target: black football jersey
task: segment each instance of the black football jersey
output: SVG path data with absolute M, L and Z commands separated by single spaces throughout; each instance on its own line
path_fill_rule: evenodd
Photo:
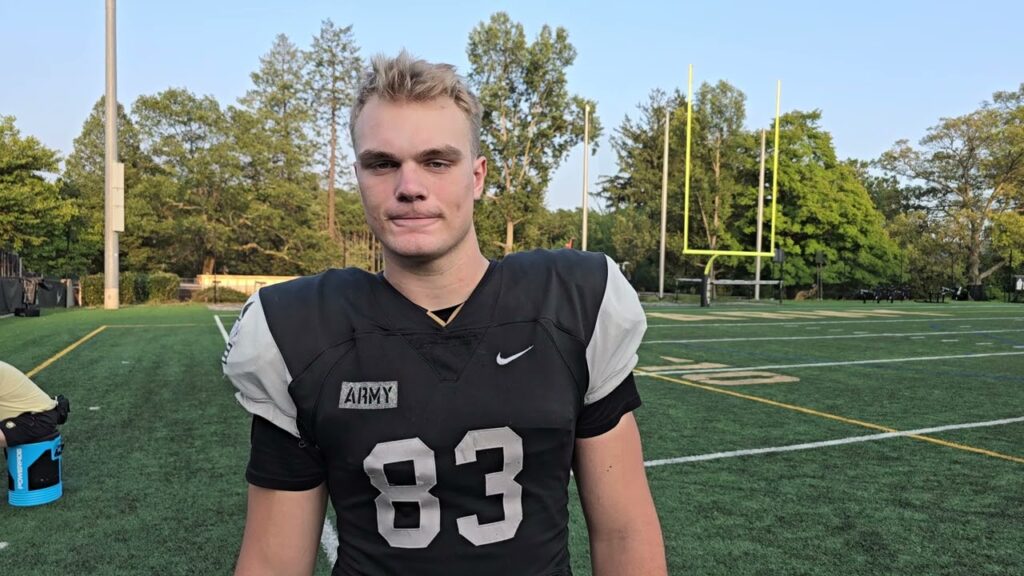
M 334 575 L 570 575 L 568 548 L 568 489 L 575 439 L 607 432 L 640 403 L 631 374 L 646 322 L 636 294 L 611 260 L 601 254 L 562 250 L 513 254 L 493 264 L 460 310 L 443 326 L 398 292 L 381 276 L 354 269 L 335 270 L 260 289 L 247 303 L 233 329 L 224 358 L 224 371 L 238 390 L 237 399 L 254 417 L 248 482 L 269 489 L 309 490 L 325 482 L 338 518 L 339 549 Z

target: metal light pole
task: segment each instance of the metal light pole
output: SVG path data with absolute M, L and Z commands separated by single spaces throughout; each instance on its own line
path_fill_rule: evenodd
M 762 252 L 763 206 L 764 195 L 765 177 L 766 137 L 766 131 L 762 129 L 759 184 L 758 195 L 757 223 L 756 234 L 756 250 L 758 253 Z M 761 262 L 761 255 L 755 256 L 755 281 L 757 282 L 754 287 L 754 299 L 759 300 L 760 296 Z
M 117 123 L 116 70 L 116 11 L 115 0 L 106 0 L 106 81 L 105 104 L 105 177 L 104 200 L 104 309 L 115 309 L 119 308 L 119 264 L 117 224 L 118 204 L 120 206 L 122 221 L 120 227 L 123 231 L 123 170 L 119 170 L 117 159 Z M 120 174 L 121 182 L 117 182 Z M 120 200 L 117 193 L 121 193 Z
M 669 143 L 669 127 L 671 112 L 667 105 L 666 114 L 664 136 L 663 168 L 662 181 L 660 237 L 659 295 L 659 299 L 664 298 L 664 286 L 666 247 L 667 205 L 668 167 Z
M 585 128 L 583 153 L 584 157 L 583 168 L 582 216 L 581 250 L 587 251 L 588 227 L 588 183 L 589 177 L 588 173 L 589 163 L 589 121 L 590 107 L 588 103 L 585 107 Z

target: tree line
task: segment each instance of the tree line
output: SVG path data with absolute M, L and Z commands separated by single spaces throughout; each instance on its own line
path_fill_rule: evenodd
M 366 66 L 351 26 L 339 27 L 328 19 L 304 49 L 280 34 L 251 75 L 251 89 L 229 105 L 179 86 L 139 97 L 128 108 L 118 105 L 119 157 L 125 165 L 126 230 L 120 238 L 121 269 L 136 272 L 306 274 L 341 265 L 380 270 L 381 251 L 365 224 L 348 157 L 348 116 L 359 76 Z M 849 288 L 884 284 L 981 284 L 1024 253 L 1024 84 L 1015 92 L 999 92 L 968 115 L 940 120 L 916 145 L 901 140 L 876 160 L 840 160 L 830 134 L 820 126 L 821 110 L 789 111 L 780 118 L 778 174 L 768 162 L 766 181 L 778 180 L 777 242 L 786 251 L 786 284 L 807 286 L 814 281 L 816 253 L 825 256 L 824 282 Z M 570 90 L 566 74 L 577 56 L 566 29 L 544 26 L 532 40 L 506 13 L 496 13 L 469 32 L 467 79 L 483 103 L 482 149 L 490 164 L 485 193 L 476 210 L 477 231 L 486 255 L 496 258 L 516 250 L 579 244 L 580 210 L 549 210 L 543 205 L 554 172 L 583 140 L 584 108 L 591 108 L 592 154 L 603 131 L 595 101 Z M 0 248 L 17 251 L 32 271 L 69 277 L 102 271 L 104 102 L 98 100 L 66 158 L 16 129 L 14 117 L 0 115 Z M 667 279 L 699 275 L 707 257 L 682 256 L 686 95 L 655 88 L 608 138 L 617 160 L 617 172 L 601 176 L 594 194 L 604 205 L 590 215 L 589 247 L 613 255 L 638 289 L 657 289 L 663 137 L 667 117 L 669 135 Z M 755 246 L 761 128 L 748 128 L 744 93 L 726 81 L 702 84 L 694 95 L 689 245 L 696 248 L 750 250 Z M 717 258 L 715 274 L 722 277 L 753 278 L 753 258 Z M 766 123 L 769 159 L 775 153 L 771 126 Z

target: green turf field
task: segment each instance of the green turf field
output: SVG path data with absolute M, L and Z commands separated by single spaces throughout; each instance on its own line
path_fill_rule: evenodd
M 1024 305 L 949 303 L 945 305 L 826 303 L 701 308 L 649 305 L 649 329 L 640 356 L 638 384 L 645 404 L 638 412 L 650 480 L 665 534 L 671 574 L 732 575 L 1024 574 Z M 195 305 L 102 310 L 45 311 L 42 319 L 0 318 L 0 358 L 26 371 L 47 391 L 69 396 L 73 412 L 65 428 L 64 498 L 38 508 L 13 508 L 0 487 L 0 575 L 109 574 L 228 574 L 232 569 L 243 527 L 248 420 L 219 371 L 224 338 L 214 316 L 229 330 L 235 313 Z M 574 502 L 572 542 L 575 574 L 590 574 L 582 515 Z M 325 553 L 316 573 L 330 572 Z

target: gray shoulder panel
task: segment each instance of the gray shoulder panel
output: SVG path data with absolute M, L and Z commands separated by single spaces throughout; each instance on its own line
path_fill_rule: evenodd
M 237 390 L 236 399 L 248 412 L 262 417 L 295 436 L 299 435 L 296 423 L 296 408 L 288 390 L 292 378 L 270 329 L 260 299 L 260 292 L 256 292 L 246 303 L 239 318 L 233 326 L 222 360 L 222 370 Z

